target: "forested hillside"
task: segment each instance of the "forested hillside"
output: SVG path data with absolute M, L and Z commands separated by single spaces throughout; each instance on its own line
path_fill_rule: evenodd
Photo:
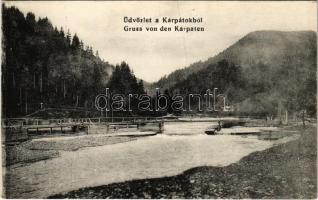
M 16 117 L 28 115 L 43 108 L 80 108 L 86 110 L 90 116 L 90 111 L 96 112 L 94 101 L 96 96 L 110 87 L 112 93 L 120 93 L 127 96 L 128 93 L 137 94 L 145 94 L 143 81 L 135 77 L 128 64 L 124 62 L 114 67 L 100 58 L 97 51 L 93 51 L 92 47 L 84 44 L 77 35 L 61 28 L 54 27 L 48 18 L 38 18 L 32 13 L 24 14 L 14 7 L 6 7 L 2 5 L 3 34 L 2 45 L 3 50 L 2 61 L 2 105 L 4 117 Z M 228 98 L 229 104 L 234 105 L 237 112 L 275 115 L 279 109 L 294 112 L 305 110 L 313 116 L 316 112 L 316 57 L 316 33 L 312 31 L 289 32 L 273 31 L 257 31 L 249 34 L 219 54 L 203 62 L 197 62 L 186 68 L 178 70 L 163 78 L 151 85 L 145 84 L 148 94 L 153 95 L 154 88 L 157 87 L 170 97 L 175 94 L 204 93 L 208 89 L 218 88 L 218 93 L 224 93 Z M 64 113 L 62 117 L 68 117 Z M 49 117 L 57 117 L 53 115 Z
M 312 115 L 315 115 L 316 109 L 316 33 L 311 31 L 293 32 L 267 31 L 257 31 L 249 34 L 216 56 L 211 58 L 204 62 L 196 63 L 187 68 L 175 72 L 153 84 L 152 87 L 160 87 L 164 89 L 169 88 L 171 93 L 188 92 L 201 92 L 208 88 L 212 89 L 216 87 L 220 89 L 219 91 L 228 95 L 230 103 L 235 105 L 238 111 L 249 113 L 253 113 L 276 114 L 278 109 L 288 110 L 294 112 L 304 109 Z
M 3 47 L 2 74 L 3 114 L 9 116 L 18 116 L 28 114 L 38 109 L 42 106 L 91 106 L 93 96 L 101 90 L 109 78 L 113 68 L 110 64 L 101 60 L 98 56 L 98 52 L 94 53 L 91 47 L 85 46 L 75 33 L 72 37 L 70 32 L 53 26 L 47 18 L 39 18 L 38 21 L 33 13 L 29 13 L 25 16 L 15 7 L 8 8 L 3 5 L 2 9 L 3 35 L 2 43 Z
M 135 86 L 131 92 L 143 92 L 143 85 L 142 81 L 137 82 L 136 78 L 130 70 L 128 65 L 125 63 L 115 67 L 104 61 L 100 58 L 97 51 L 93 51 L 92 47 L 84 44 L 76 34 L 71 34 L 69 30 L 64 30 L 61 28 L 54 27 L 48 18 L 38 18 L 32 13 L 27 13 L 26 16 L 15 7 L 7 7 L 2 5 L 3 38 L 2 43 L 3 50 L 2 61 L 2 91 L 3 115 L 6 117 L 13 117 L 24 116 L 43 108 L 83 108 L 87 110 L 95 110 L 94 103 L 95 98 L 99 93 L 104 92 L 106 86 L 113 87 L 115 92 L 119 83 L 122 87 Z M 115 75 L 123 77 L 122 79 L 109 81 L 114 70 L 116 71 Z

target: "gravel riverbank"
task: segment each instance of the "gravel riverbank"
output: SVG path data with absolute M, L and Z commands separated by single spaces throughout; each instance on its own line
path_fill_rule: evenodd
M 23 164 L 30 163 L 53 158 L 59 156 L 59 151 L 75 151 L 81 148 L 108 145 L 136 140 L 136 138 L 122 136 L 118 137 L 107 136 L 103 135 L 83 135 L 85 136 L 68 137 L 64 137 L 46 138 L 36 139 L 18 144 L 14 145 L 3 145 L 3 166 L 7 166 L 15 164 Z

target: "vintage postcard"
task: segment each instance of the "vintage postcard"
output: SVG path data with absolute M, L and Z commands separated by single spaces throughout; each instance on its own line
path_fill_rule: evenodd
M 97 199 L 193 199 L 317 199 L 317 2 L 310 1 L 4 1 L 1 8 L 2 24 L 1 86 L 2 198 L 15 199 L 44 199 L 48 198 Z

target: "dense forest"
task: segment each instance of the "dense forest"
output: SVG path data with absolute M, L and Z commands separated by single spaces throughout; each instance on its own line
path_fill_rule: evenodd
M 233 102 L 238 102 L 244 100 L 244 92 L 246 88 L 246 83 L 242 73 L 242 69 L 241 66 L 230 63 L 226 60 L 222 60 L 217 63 L 209 65 L 208 67 L 203 69 L 197 73 L 193 73 L 184 80 L 178 82 L 174 85 L 164 91 L 169 91 L 170 94 L 199 94 L 203 97 L 208 89 L 213 90 L 217 87 L 217 95 L 222 93 L 224 95 Z M 192 102 L 195 107 L 198 107 L 198 101 L 195 97 L 191 102 Z M 201 106 L 207 106 L 202 104 L 206 103 L 201 100 Z M 188 104 L 185 106 L 189 106 Z
M 103 115 L 103 112 L 98 112 L 95 107 L 95 96 L 105 92 L 106 87 L 110 88 L 110 92 L 124 95 L 126 99 L 128 94 L 148 94 L 152 96 L 150 99 L 152 111 L 146 112 L 137 112 L 138 99 L 132 99 L 132 107 L 135 112 L 116 113 L 123 115 L 163 115 L 168 113 L 181 114 L 170 109 L 162 112 L 154 112 L 155 98 L 155 88 L 160 88 L 160 92 L 168 97 L 168 108 L 172 103 L 172 96 L 177 94 L 186 95 L 190 93 L 197 94 L 204 94 L 209 89 L 218 88 L 218 93 L 224 94 L 227 98 L 227 103 L 234 106 L 236 114 L 274 115 L 283 110 L 295 113 L 305 110 L 310 115 L 314 116 L 316 112 L 316 57 L 316 33 L 311 31 L 293 32 L 267 31 L 258 31 L 250 33 L 219 54 L 206 60 L 195 63 L 186 68 L 178 70 L 150 85 L 144 85 L 143 81 L 136 78 L 128 64 L 123 62 L 119 65 L 114 66 L 100 58 L 97 51 L 93 51 L 92 47 L 85 45 L 77 35 L 61 28 L 54 27 L 48 18 L 38 18 L 32 13 L 24 14 L 14 7 L 2 6 L 3 37 L 2 42 L 2 105 L 4 117 L 14 117 L 29 116 L 41 110 L 45 113 L 47 109 L 81 109 L 86 112 L 69 114 L 62 111 L 62 116 L 56 113 L 45 117 L 78 117 Z M 199 103 L 193 98 L 193 113 L 197 113 L 196 107 Z M 123 105 L 127 111 L 128 105 Z M 186 101 L 184 107 L 188 106 Z
M 27 13 L 26 16 L 15 7 L 6 7 L 3 3 L 2 8 L 3 35 L 2 44 L 3 49 L 2 62 L 2 101 L 3 115 L 6 117 L 17 117 L 31 114 L 36 111 L 51 108 L 82 108 L 85 110 L 94 110 L 94 102 L 96 95 L 104 91 L 106 86 L 116 87 L 120 84 L 127 88 L 129 86 L 133 87 L 131 92 L 144 92 L 142 81 L 138 83 L 136 78 L 130 70 L 127 64 L 123 63 L 119 66 L 113 66 L 99 57 L 98 51 L 94 52 L 91 46 L 85 45 L 76 34 L 71 34 L 69 30 L 64 30 L 61 28 L 54 27 L 48 18 L 38 18 L 32 13 Z M 111 75 L 115 69 L 115 75 L 126 77 L 117 81 L 115 76 L 111 80 Z
M 317 94 L 316 89 L 317 56 L 316 47 L 316 33 L 312 31 L 284 32 L 278 31 L 256 31 L 247 35 L 219 54 L 203 62 L 201 61 L 193 64 L 186 68 L 178 70 L 165 77 L 162 78 L 151 86 L 152 88 L 159 87 L 163 89 L 168 89 L 170 93 L 189 92 L 201 92 L 208 88 L 212 89 L 215 87 L 219 88 L 219 92 L 227 95 L 230 104 L 235 106 L 235 110 L 240 114 L 272 115 L 275 116 L 281 111 L 288 111 L 295 114 L 306 110 L 307 114 L 314 116 L 316 115 L 316 98 Z

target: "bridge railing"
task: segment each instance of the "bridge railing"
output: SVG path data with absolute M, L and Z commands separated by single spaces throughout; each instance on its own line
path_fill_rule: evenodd
M 57 118 L 47 119 L 25 118 L 11 118 L 3 119 L 2 122 L 2 126 L 6 127 L 9 126 L 20 126 L 37 125 L 62 124 L 66 124 L 87 123 L 98 123 L 98 124 L 102 123 L 131 122 L 136 122 L 140 121 L 144 122 L 151 121 L 160 121 L 164 118 L 160 117 L 141 117 L 137 116 L 135 117 L 111 117 L 89 118 Z

